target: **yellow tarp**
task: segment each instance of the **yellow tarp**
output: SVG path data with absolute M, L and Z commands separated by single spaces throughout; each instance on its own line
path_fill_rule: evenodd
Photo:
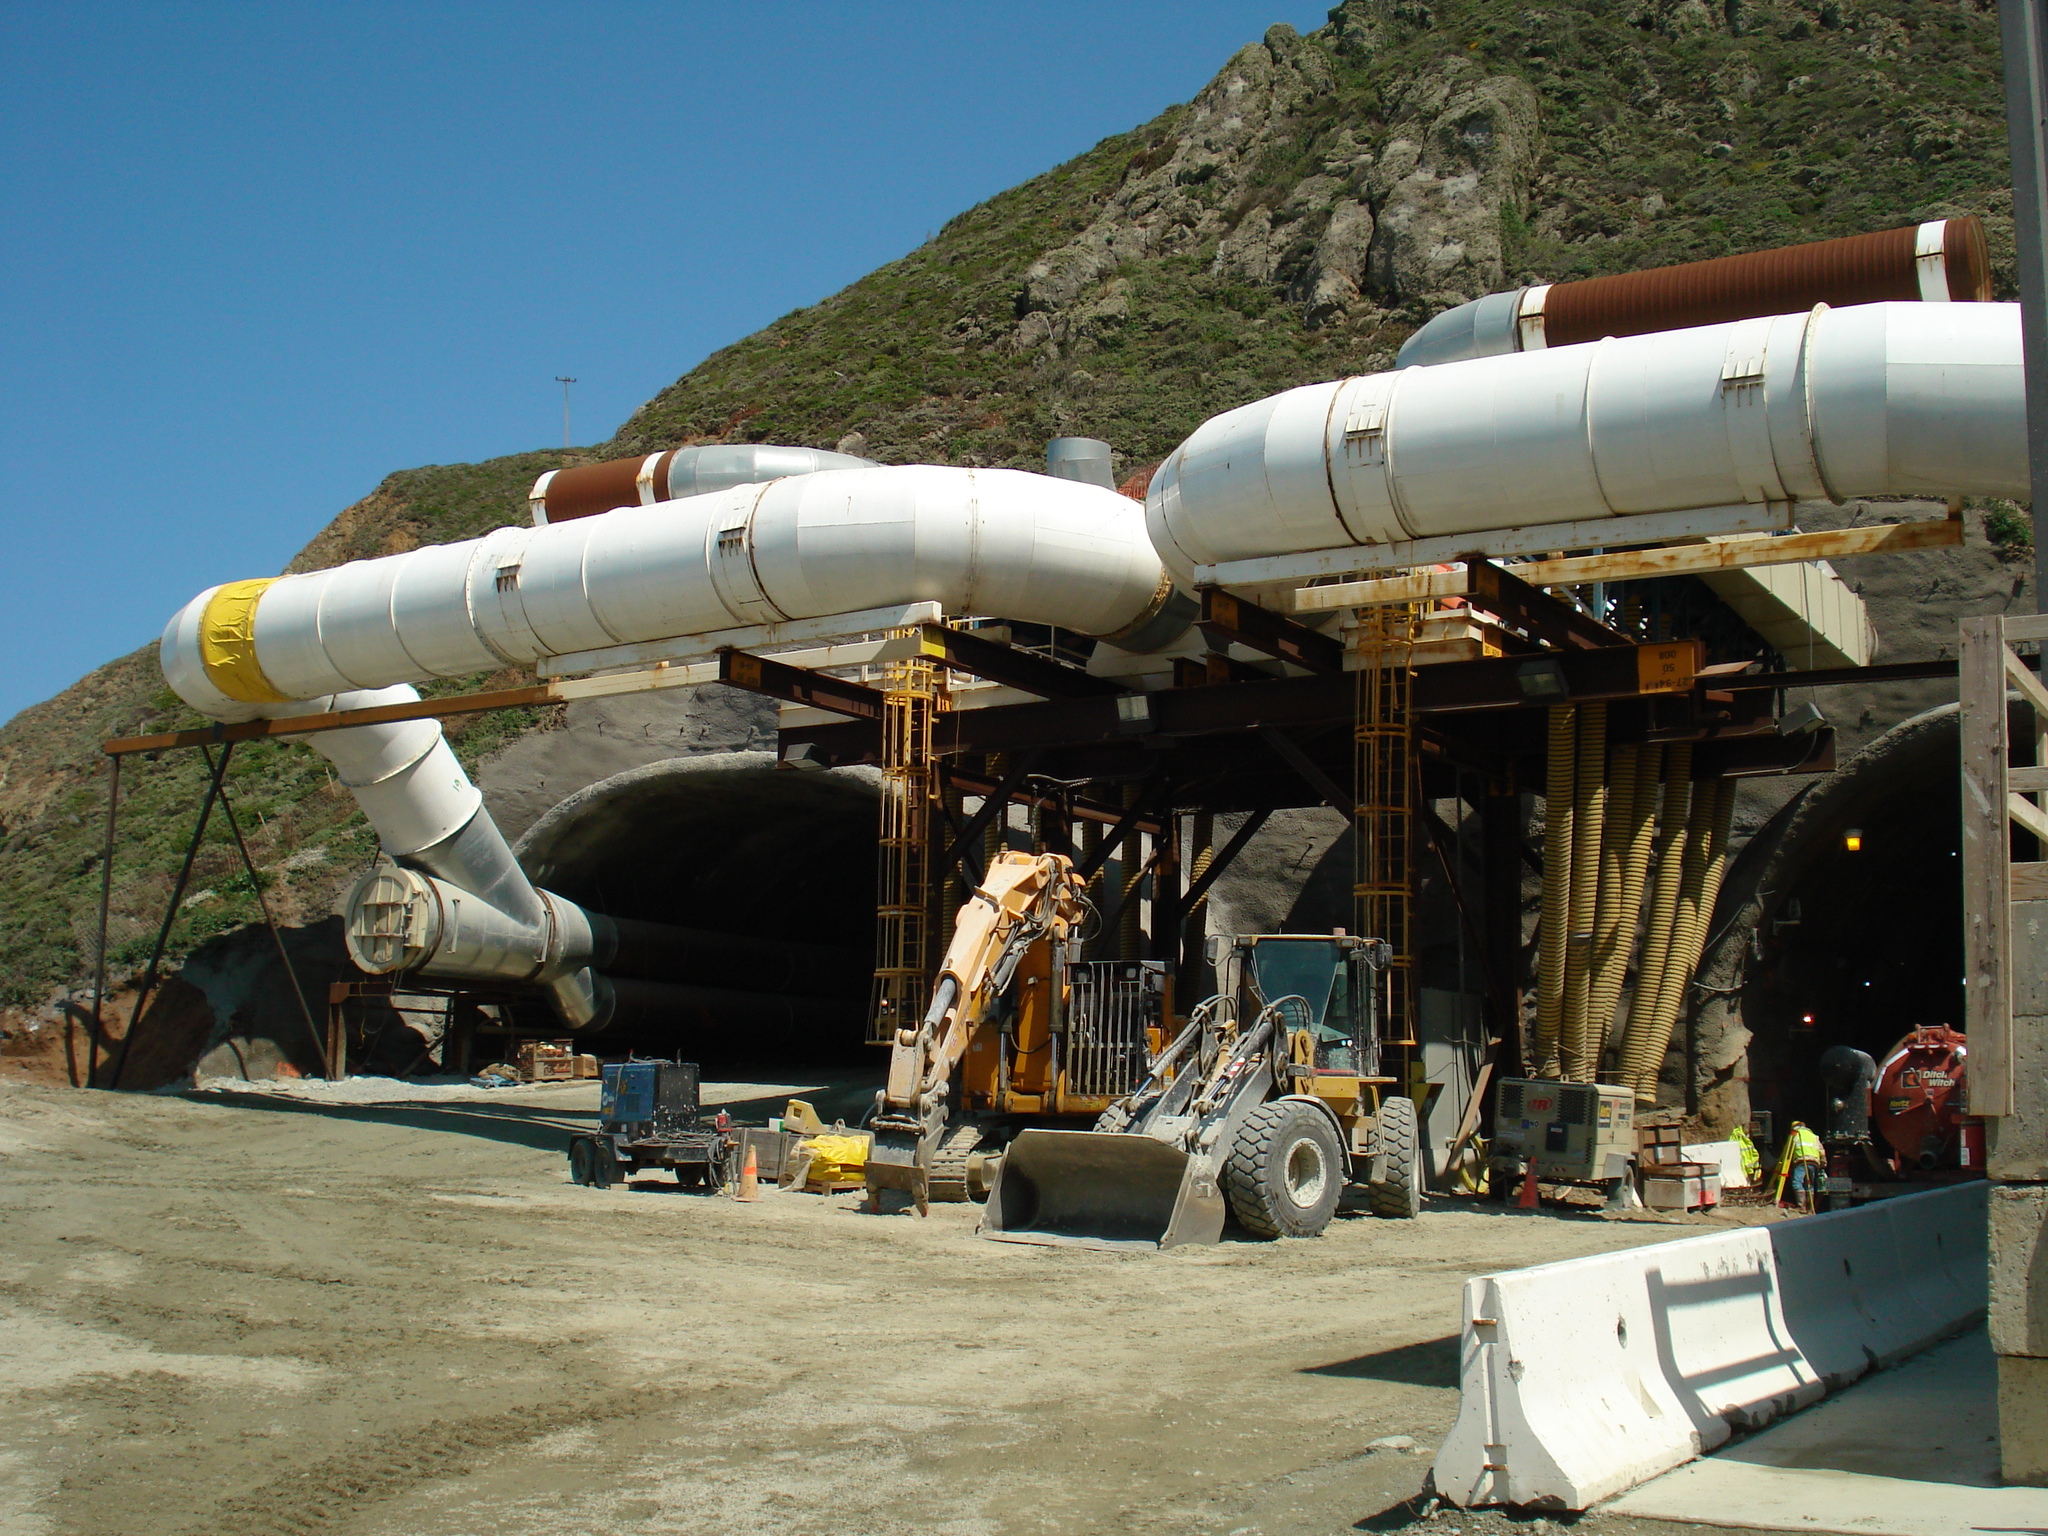
M 230 582 L 219 587 L 207 604 L 199 625 L 198 642 L 202 664 L 210 680 L 224 695 L 245 703 L 287 702 L 288 696 L 277 691 L 263 672 L 257 659 L 253 634 L 257 604 L 274 577 Z
M 865 1183 L 864 1167 L 871 1143 L 864 1136 L 827 1134 L 804 1138 L 799 1144 L 799 1151 L 809 1150 L 812 1158 L 806 1181 L 812 1184 Z

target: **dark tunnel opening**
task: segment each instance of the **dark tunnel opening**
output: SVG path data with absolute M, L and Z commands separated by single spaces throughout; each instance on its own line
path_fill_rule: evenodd
M 857 770 L 810 772 L 780 768 L 769 753 L 739 753 L 670 760 L 622 773 L 576 792 L 542 817 L 519 843 L 520 858 L 536 883 L 607 916 L 792 947 L 796 963 L 768 967 L 759 981 L 760 1003 L 729 1014 L 662 1008 L 589 1037 L 597 1052 L 675 1055 L 729 1071 L 742 1066 L 875 1066 L 876 1054 L 863 1041 L 873 953 L 878 801 L 873 772 Z M 711 980 L 725 995 L 754 991 L 742 962 L 736 973 L 729 960 Z
M 1825 1117 L 1819 1057 L 1833 1045 L 1850 1045 L 1881 1061 L 1890 1047 L 1917 1025 L 1963 1026 L 1964 973 L 1957 718 L 1952 708 L 1911 720 L 1861 754 L 1857 774 L 1815 787 L 1811 803 L 1801 808 L 1797 845 L 1783 847 L 1759 892 L 1761 920 L 1746 937 L 1752 951 L 1741 1013 L 1749 1032 L 1750 1108 L 1773 1115 L 1773 1135 L 1781 1136 L 1794 1118 L 1820 1129 Z

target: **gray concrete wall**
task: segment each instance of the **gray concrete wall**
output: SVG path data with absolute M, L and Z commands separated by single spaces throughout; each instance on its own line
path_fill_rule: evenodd
M 1987 1170 L 1994 1182 L 1990 1210 L 1990 1334 L 1999 1359 L 2001 1454 L 2006 1481 L 2048 1487 L 2048 902 L 2014 902 L 2010 958 L 2014 1055 L 2014 1114 L 1989 1122 Z

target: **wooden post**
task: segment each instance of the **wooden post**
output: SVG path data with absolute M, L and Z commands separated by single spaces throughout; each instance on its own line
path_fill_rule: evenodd
M 1965 924 L 1965 1031 L 1970 1043 L 1969 1099 L 1972 1113 L 2000 1117 L 2013 1112 L 2010 958 L 2011 899 L 2008 818 L 2009 795 L 2005 657 L 2006 645 L 1999 617 L 1963 618 L 1959 670 L 1963 909 Z
M 350 984 L 343 982 L 330 983 L 328 1003 L 326 1052 L 328 1077 L 330 1081 L 344 1081 L 347 1075 L 346 1005 L 351 994 Z

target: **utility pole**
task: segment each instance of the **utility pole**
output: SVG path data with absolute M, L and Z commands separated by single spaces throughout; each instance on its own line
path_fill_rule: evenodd
M 571 446 L 570 433 L 570 386 L 579 381 L 574 377 L 555 376 L 557 382 L 563 386 L 563 442 L 565 451 Z

